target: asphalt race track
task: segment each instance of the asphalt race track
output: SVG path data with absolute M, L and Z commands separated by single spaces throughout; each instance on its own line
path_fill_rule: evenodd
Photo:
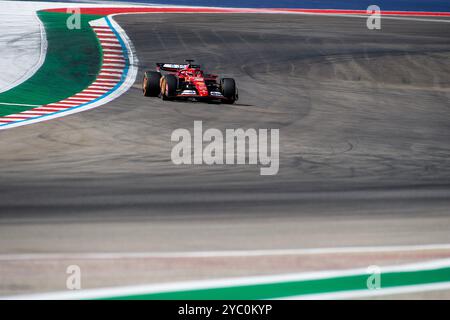
M 144 14 L 117 16 L 116 20 L 132 39 L 139 61 L 139 77 L 133 88 L 114 102 L 93 110 L 50 121 L 0 132 L 0 253 L 61 253 L 147 251 L 157 252 L 394 245 L 449 243 L 450 236 L 450 24 L 441 22 L 382 19 L 382 30 L 367 30 L 365 18 L 294 15 L 232 14 Z M 260 176 L 256 166 L 174 166 L 171 161 L 171 132 L 178 128 L 192 129 L 194 120 L 202 120 L 204 128 L 280 128 L 280 170 L 277 176 Z M 166 101 L 143 97 L 140 87 L 143 71 L 154 68 L 155 62 L 180 62 L 191 57 L 211 72 L 236 78 L 241 99 L 234 105 Z M 282 258 L 241 261 L 239 268 L 191 263 L 180 266 L 149 263 L 155 271 L 144 280 L 155 282 L 187 278 L 183 268 L 193 268 L 192 277 L 201 278 L 254 274 L 297 270 Z M 44 265 L 32 264 L 41 274 L 34 283 L 23 284 L 29 278 L 17 276 L 1 286 L 1 294 L 61 289 L 43 273 Z M 124 266 L 120 279 L 97 278 L 86 286 L 138 283 L 143 279 L 124 275 L 131 265 Z M 331 259 L 312 262 L 303 268 L 342 267 L 349 261 L 336 263 Z M 17 265 L 3 264 L 4 273 L 15 269 Z M 109 264 L 112 276 L 122 271 Z M 389 262 L 400 262 L 401 258 L 389 256 Z

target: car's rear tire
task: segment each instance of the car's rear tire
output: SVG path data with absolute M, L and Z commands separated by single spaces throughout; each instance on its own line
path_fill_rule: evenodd
M 227 99 L 223 101 L 225 102 L 223 103 L 233 104 L 237 99 L 237 90 L 235 80 L 232 78 L 224 78 L 222 79 L 221 80 L 221 85 L 222 95 Z
M 170 74 L 164 76 L 161 86 L 162 86 L 161 90 L 163 100 L 172 100 L 176 97 L 178 84 L 177 76 Z
M 152 71 L 148 71 L 144 73 L 142 88 L 144 96 L 151 97 L 155 97 L 159 95 L 160 91 L 160 82 L 161 74 L 158 72 Z

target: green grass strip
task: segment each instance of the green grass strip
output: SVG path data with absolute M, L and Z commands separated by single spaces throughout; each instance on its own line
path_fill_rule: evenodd
M 42 66 L 30 79 L 6 92 L 0 94 L 0 116 L 17 113 L 34 108 L 30 106 L 19 106 L 23 104 L 40 105 L 59 101 L 80 92 L 91 84 L 95 79 L 100 69 L 101 63 L 101 49 L 97 37 L 89 25 L 89 21 L 101 18 L 101 16 L 91 15 L 81 15 L 81 28 L 72 30 L 67 28 L 66 21 L 71 14 L 40 11 L 38 16 L 44 25 L 48 43 L 48 48 L 45 60 Z M 2 103 L 12 103 L 10 105 Z
M 367 285 L 368 273 L 359 275 L 331 278 L 317 280 L 297 281 L 251 285 L 238 286 L 223 288 L 216 288 L 170 292 L 133 295 L 111 298 L 105 297 L 105 299 L 136 300 L 217 300 L 222 299 L 227 300 L 231 299 L 244 300 L 283 298 L 302 295 L 340 292 L 356 290 L 368 290 Z M 426 284 L 430 284 L 450 281 L 450 268 L 444 268 L 440 269 L 408 272 L 385 273 L 381 274 L 381 288 L 390 288 L 402 286 Z

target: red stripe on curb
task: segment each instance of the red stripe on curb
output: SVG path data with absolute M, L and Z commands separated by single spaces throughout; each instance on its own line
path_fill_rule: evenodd
M 84 98 L 78 97 L 80 98 L 73 97 L 71 97 L 64 101 L 67 101 L 79 103 L 84 103 L 92 99 L 88 98 Z
M 95 32 L 97 36 L 102 37 L 110 37 L 114 36 L 115 38 L 115 34 L 111 31 L 104 31 L 94 30 L 94 32 Z
M 121 76 L 105 75 L 101 75 L 100 77 L 99 75 L 97 79 L 104 80 L 116 80 L 118 82 L 120 80 Z M 109 81 L 112 82 L 114 81 Z
M 28 119 L 31 117 L 27 117 L 18 115 L 9 115 L 5 116 L 5 118 L 9 118 L 8 117 L 16 119 Z
M 97 37 L 101 40 L 117 39 L 113 34 L 109 35 L 103 35 L 97 34 Z
M 87 98 L 93 100 L 101 96 L 101 94 L 99 95 L 92 96 L 81 94 L 76 94 L 76 95 L 72 97 L 77 98 Z
M 119 53 L 119 51 L 122 52 L 121 46 L 114 46 L 106 45 L 102 45 L 102 47 L 103 49 L 118 50 L 117 53 Z
M 80 104 L 77 102 L 73 102 L 67 101 L 69 102 L 60 102 L 56 104 L 61 104 L 60 107 L 70 108 L 71 107 L 77 106 Z M 51 105 L 47 105 L 52 108 L 56 107 L 58 106 Z M 40 108 L 39 110 L 41 110 Z
M 94 89 L 86 89 L 81 92 L 82 93 L 89 93 L 102 95 L 107 92 L 109 91 L 105 89 L 106 90 Z
M 116 39 L 118 38 L 112 39 L 107 39 L 101 38 L 99 37 L 101 45 L 102 44 L 107 44 L 111 43 L 116 44 L 120 44 L 120 42 Z
M 57 102 L 50 104 L 49 104 L 43 107 L 58 108 L 68 108 L 70 107 L 78 105 L 76 104 L 64 102 Z
M 43 108 L 47 109 L 48 106 L 48 108 L 57 109 L 65 109 L 69 108 L 66 106 L 62 106 L 50 104 L 46 105 L 42 107 L 39 108 Z M 41 109 L 37 108 L 35 109 L 29 110 L 31 111 L 35 111 L 37 109 L 37 111 L 42 111 Z
M 81 8 L 81 13 L 85 14 L 106 15 L 124 13 L 278 13 L 282 12 L 293 13 L 304 13 L 327 14 L 360 14 L 367 15 L 366 10 L 353 10 L 331 9 L 299 9 L 271 8 L 260 8 L 256 9 L 248 8 L 244 8 L 240 9 L 236 8 L 216 8 L 198 7 L 194 8 L 190 7 L 176 7 L 154 8 L 125 8 L 113 8 Z M 386 15 L 417 16 L 450 16 L 450 12 L 439 12 L 417 11 L 382 11 L 381 14 Z M 67 8 L 59 8 L 44 10 L 51 12 L 66 12 Z
M 73 105 L 64 104 L 60 103 L 52 103 L 54 104 L 50 104 L 43 106 L 43 108 L 60 109 L 69 108 Z M 40 111 L 39 108 L 38 111 Z M 31 109 L 34 110 L 36 109 Z
M 278 8 L 276 9 L 271 9 L 277 12 L 282 12 L 305 13 L 330 14 L 346 14 L 369 15 L 366 10 L 352 10 L 330 9 L 284 9 Z M 413 11 L 381 11 L 380 13 L 383 15 L 390 15 L 411 16 L 450 16 L 450 12 L 435 12 Z
M 114 87 L 117 83 L 118 82 L 107 81 L 101 80 L 97 80 L 99 81 L 95 81 L 97 82 L 91 86 L 95 86 L 110 87 Z M 96 89 L 94 88 L 93 88 L 94 90 Z
M 74 103 L 66 100 L 70 98 L 68 98 L 57 102 L 54 103 L 57 104 L 72 104 Z
M 43 108 L 38 108 L 34 109 L 31 110 L 35 111 L 44 111 L 42 112 L 48 111 L 54 113 L 52 112 L 57 112 L 57 111 L 49 109 Z
M 116 7 L 106 7 L 104 8 L 80 8 L 80 13 L 84 14 L 107 15 L 121 13 L 164 13 L 171 12 L 175 13 L 192 12 L 216 13 L 221 12 L 238 12 L 241 10 L 232 9 L 210 8 L 187 8 L 183 7 L 169 8 L 154 8 L 122 7 L 124 8 Z M 55 9 L 51 9 L 45 10 L 51 12 L 65 12 L 68 10 L 65 8 L 57 8 Z
M 22 112 L 19 114 L 27 115 L 31 116 L 29 118 L 45 115 L 47 114 L 47 112 L 39 110 L 40 111 L 36 111 L 32 110 L 29 111 Z M 30 114 L 30 112 L 31 111 L 34 111 L 32 112 Z
M 108 86 L 110 85 L 113 86 L 117 84 L 117 81 L 107 80 L 98 79 L 91 85 L 94 86 L 99 84 Z

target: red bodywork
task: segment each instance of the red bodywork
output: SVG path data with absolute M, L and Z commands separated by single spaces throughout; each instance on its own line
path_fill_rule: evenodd
M 206 98 L 209 94 L 206 84 L 206 81 L 216 81 L 217 75 L 205 75 L 200 68 L 185 68 L 187 69 L 179 70 L 177 73 L 178 78 L 183 81 L 190 83 L 194 85 L 198 91 L 199 95 Z
M 201 70 L 200 66 L 187 64 L 186 65 L 166 64 L 160 64 L 157 68 L 158 72 L 162 70 L 176 75 L 180 82 L 184 82 L 186 84 L 194 86 L 199 94 L 179 94 L 176 96 L 183 97 L 201 97 L 203 98 L 210 97 L 210 93 L 206 84 L 217 83 L 218 75 L 212 74 L 206 74 Z M 215 97 L 213 98 L 223 99 L 223 97 Z

